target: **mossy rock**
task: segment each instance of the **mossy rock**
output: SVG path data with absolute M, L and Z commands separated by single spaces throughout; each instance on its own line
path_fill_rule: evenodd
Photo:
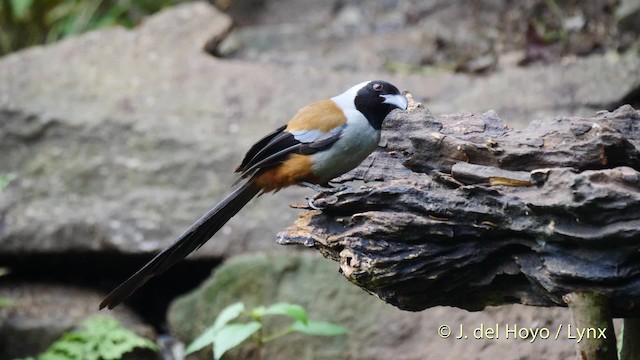
M 359 347 L 367 343 L 366 339 L 379 336 L 376 332 L 379 315 L 392 308 L 344 279 L 339 273 L 336 263 L 319 257 L 304 254 L 286 255 L 260 255 L 239 256 L 231 259 L 215 270 L 211 277 L 196 290 L 176 300 L 170 307 L 168 316 L 169 326 L 172 332 L 187 343 L 191 341 L 211 325 L 220 311 L 231 303 L 242 301 L 250 309 L 259 305 L 268 305 L 278 302 L 288 302 L 302 305 L 307 310 L 310 320 L 328 321 L 336 323 L 347 328 L 348 334 L 343 336 L 325 337 L 291 334 L 267 344 L 262 353 L 264 359 L 339 359 L 358 358 Z M 228 355 L 225 359 L 243 359 L 255 350 L 255 344 L 248 342 Z M 198 353 L 194 358 L 211 359 L 211 354 L 209 350 Z

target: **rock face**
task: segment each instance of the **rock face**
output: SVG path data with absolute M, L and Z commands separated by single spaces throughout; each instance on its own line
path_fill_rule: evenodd
M 274 126 L 283 122 L 297 104 L 282 88 L 264 91 L 273 79 L 269 71 L 248 78 L 240 75 L 257 70 L 242 64 L 223 64 L 200 50 L 209 37 L 228 30 L 230 20 L 204 3 L 160 13 L 134 31 L 113 29 L 67 40 L 50 47 L 36 48 L 5 57 L 0 64 L 0 151 L 2 158 L 0 173 L 15 173 L 16 178 L 0 195 L 2 254 L 24 254 L 78 252 L 115 252 L 149 254 L 162 248 L 229 190 L 233 179 L 232 171 L 246 147 Z M 292 218 L 287 203 L 302 196 L 294 190 L 279 198 L 263 197 L 245 211 L 246 219 L 233 221 L 200 254 L 220 256 L 251 250 L 275 249 L 268 233 L 274 234 Z M 267 214 L 263 208 L 279 209 Z M 253 90 L 250 85 L 264 83 Z
M 72 286 L 54 285 L 42 283 L 35 284 L 17 284 L 3 285 L 0 289 L 0 297 L 10 301 L 11 305 L 0 307 L 0 359 L 12 359 L 36 355 L 45 350 L 65 332 L 74 330 L 86 317 L 104 315 L 98 312 L 95 304 L 100 301 L 102 293 Z M 145 337 L 155 338 L 155 332 L 150 326 L 146 325 L 134 314 L 122 307 L 112 314 L 126 327 Z
M 315 256 L 306 255 L 284 256 L 248 255 L 234 258 L 221 266 L 197 290 L 176 300 L 170 308 L 168 318 L 169 328 L 181 339 L 188 343 L 214 322 L 218 313 L 226 306 L 241 300 L 249 307 L 284 301 L 298 303 L 307 309 L 310 319 L 335 322 L 347 328 L 349 334 L 339 337 L 319 337 L 296 335 L 286 336 L 265 345 L 263 359 L 351 359 L 384 360 L 392 359 L 415 360 L 435 358 L 467 358 L 471 350 L 475 357 L 483 359 L 503 358 L 510 341 L 520 343 L 520 353 L 537 354 L 535 359 L 568 358 L 574 353 L 573 342 L 564 336 L 550 346 L 542 341 L 533 342 L 503 338 L 485 342 L 473 339 L 473 331 L 481 325 L 495 327 L 496 323 L 534 327 L 549 327 L 570 321 L 568 312 L 561 309 L 539 309 L 532 318 L 524 306 L 510 306 L 490 309 L 480 313 L 468 313 L 458 309 L 436 308 L 419 313 L 399 311 L 345 281 L 338 272 L 335 263 Z M 251 352 L 252 344 L 246 344 L 229 354 L 231 359 L 244 359 Z M 455 333 L 450 339 L 438 337 L 437 330 L 440 325 L 450 325 Z M 468 330 L 469 340 L 456 340 L 461 325 Z M 211 352 L 203 351 L 193 356 L 198 359 L 211 359 Z
M 222 46 L 236 51 L 229 54 L 232 58 L 262 62 L 288 64 L 303 62 L 324 68 L 362 70 L 425 72 L 442 69 L 485 74 L 511 66 L 537 50 L 537 60 L 559 60 L 562 56 L 587 55 L 603 48 L 626 48 L 639 40 L 640 32 L 633 19 L 639 9 L 637 0 L 612 1 L 596 0 L 588 2 L 564 1 L 555 8 L 545 1 L 535 0 L 517 3 L 509 0 L 478 0 L 471 3 L 463 0 L 400 1 L 378 0 L 327 0 L 320 3 L 313 0 L 290 0 L 268 1 L 238 0 L 234 1 L 214 0 L 220 7 L 225 8 L 239 26 L 230 36 L 235 46 Z M 534 44 L 528 35 L 530 23 L 545 26 L 534 31 L 545 38 Z
M 234 178 L 232 171 L 249 145 L 287 120 L 300 106 L 335 94 L 364 79 L 383 78 L 411 92 L 436 114 L 494 110 L 512 126 L 520 126 L 532 119 L 571 114 L 585 116 L 604 107 L 611 110 L 625 101 L 637 101 L 640 61 L 636 51 L 623 55 L 608 53 L 521 68 L 505 66 L 491 76 L 470 76 L 441 68 L 405 69 L 397 64 L 431 62 L 439 40 L 464 48 L 476 40 L 464 37 L 474 25 L 458 23 L 460 7 L 463 14 L 475 11 L 464 2 L 438 1 L 415 11 L 408 2 L 382 1 L 375 2 L 337 1 L 335 10 L 312 0 L 304 2 L 314 10 L 311 25 L 292 18 L 303 1 L 272 1 L 255 26 L 233 28 L 230 18 L 203 2 L 184 4 L 153 16 L 135 29 L 106 29 L 71 38 L 52 45 L 29 49 L 0 58 L 0 176 L 12 173 L 16 177 L 0 194 L 0 266 L 20 264 L 31 279 L 65 272 L 103 289 L 127 263 L 140 262 L 163 248 L 229 190 Z M 514 307 L 474 314 L 439 308 L 417 315 L 403 313 L 381 303 L 340 279 L 328 282 L 344 286 L 353 298 L 342 305 L 347 323 L 374 308 L 376 320 L 352 328 L 352 337 L 363 344 L 333 338 L 336 348 L 325 354 L 352 354 L 354 358 L 375 359 L 397 358 L 397 343 L 408 349 L 406 359 L 422 359 L 428 356 L 462 358 L 473 344 L 435 338 L 432 346 L 425 346 L 424 339 L 433 339 L 439 322 L 454 320 L 476 328 L 480 322 L 500 320 L 536 325 L 534 319 L 542 316 L 556 326 L 565 312 Z M 256 251 L 294 251 L 275 245 L 275 234 L 293 221 L 297 212 L 287 207 L 290 202 L 302 202 L 307 190 L 290 189 L 256 199 L 195 255 L 208 261 Z M 379 180 L 384 172 L 402 169 L 403 157 L 379 151 L 351 175 Z M 276 39 L 262 52 L 248 46 L 231 58 L 209 56 L 203 49 L 207 43 L 224 55 L 228 39 L 256 45 L 263 38 Z M 573 353 L 572 344 L 547 346 L 539 341 L 531 346 L 531 353 L 563 358 Z M 480 357 L 496 358 L 506 350 L 504 343 L 487 346 L 475 342 Z M 411 145 L 412 139 L 387 132 L 381 146 Z M 146 308 L 159 309 L 158 295 L 140 299 Z M 3 283 L 0 290 L 18 294 L 28 294 L 29 283 L 16 290 Z M 55 309 L 45 309 L 54 320 L 41 319 L 59 333 Z M 164 294 L 176 289 L 161 278 L 155 287 Z M 176 331 L 188 338 L 198 330 L 175 325 Z M 10 318 L 3 309 L 0 313 L 3 335 Z M 270 271 L 262 259 L 262 271 L 275 278 L 282 267 Z M 293 260 L 293 267 L 316 269 L 316 265 L 299 265 L 308 260 Z M 310 298 L 315 292 L 305 291 L 312 314 L 316 304 Z M 495 13 L 478 21 L 494 26 Z M 408 18 L 393 9 L 407 10 L 419 18 Z M 464 118 L 468 126 L 478 126 L 477 119 Z M 483 50 L 491 50 L 485 39 L 477 43 Z M 317 316 L 331 320 L 334 309 Z M 332 301 L 331 292 L 324 292 L 326 304 Z M 193 278 L 193 264 L 183 274 Z M 461 31 L 442 25 L 455 22 Z M 427 122 L 425 131 L 440 131 Z M 336 266 L 326 263 L 333 277 Z M 90 293 L 97 307 L 99 295 Z M 313 42 L 303 38 L 307 35 L 317 36 Z M 267 296 L 255 302 L 273 301 Z M 291 284 L 286 294 L 296 292 Z M 388 130 L 399 124 L 388 122 Z M 349 315 L 345 309 L 358 307 Z M 413 29 L 399 29 L 410 23 Z M 49 289 L 38 287 L 39 294 Z
M 326 98 L 363 79 L 383 77 L 415 93 L 418 99 L 429 98 L 429 106 L 435 113 L 466 110 L 485 111 L 489 106 L 515 120 L 571 108 L 576 115 L 619 101 L 639 87 L 638 78 L 624 75 L 640 67 L 638 56 L 596 56 L 570 64 L 527 69 L 508 69 L 494 78 L 476 78 L 443 72 L 430 75 L 383 75 L 379 73 L 339 71 L 303 65 L 256 64 L 212 58 L 201 49 L 209 38 L 224 37 L 232 26 L 229 18 L 203 3 L 184 5 L 158 14 L 133 31 L 114 29 L 95 32 L 45 47 L 37 47 L 2 58 L 0 68 L 0 174 L 14 173 L 17 177 L 0 195 L 0 253 L 8 255 L 67 252 L 117 252 L 146 255 L 160 250 L 229 190 L 233 169 L 246 148 L 268 131 L 285 122 L 298 108 L 314 100 Z M 274 196 L 264 196 L 251 204 L 196 255 L 223 256 L 249 251 L 277 248 L 267 239 L 291 221 L 295 213 L 286 204 L 301 200 L 303 192 L 293 189 Z M 611 91 L 601 88 L 611 83 Z
M 359 0 L 327 0 L 321 4 L 313 0 L 281 0 L 277 1 L 231 1 L 229 12 L 239 24 L 220 47 L 236 49 L 228 58 L 290 67 L 303 62 L 328 71 L 371 71 L 409 75 L 400 77 L 402 87 L 410 90 L 421 100 L 428 99 L 428 107 L 436 114 L 456 113 L 461 111 L 482 112 L 493 109 L 512 126 L 524 127 L 531 120 L 556 116 L 587 116 L 602 109 L 612 110 L 625 103 L 634 103 L 638 96 L 633 91 L 640 88 L 640 80 L 635 75 L 640 67 L 637 50 L 621 56 L 614 52 L 603 53 L 602 49 L 633 48 L 640 38 L 636 18 L 637 0 L 622 0 L 616 10 L 622 18 L 620 25 L 631 24 L 636 29 L 617 28 L 612 12 L 618 3 L 602 0 L 583 2 L 564 2 L 555 10 L 545 1 L 514 2 L 507 0 L 479 0 L 472 3 L 462 0 L 403 1 L 371 0 L 364 3 Z M 561 34 L 562 40 L 540 45 L 548 63 L 538 63 L 523 67 L 516 66 L 532 46 L 526 35 L 529 23 L 545 24 L 546 35 Z M 483 74 L 479 76 L 468 76 L 469 72 Z
M 368 168 L 362 179 L 383 181 L 356 188 L 347 187 L 321 194 L 315 204 L 324 210 L 302 214 L 296 224 L 281 234 L 280 242 L 313 245 L 326 256 L 339 262 L 343 274 L 351 281 L 401 309 L 416 311 L 439 305 L 454 306 L 470 310 L 482 310 L 485 306 L 513 303 L 543 306 L 564 306 L 562 296 L 571 292 L 594 291 L 604 294 L 611 300 L 611 312 L 618 317 L 639 314 L 640 290 L 638 252 L 640 193 L 640 133 L 635 125 L 640 118 L 640 112 L 627 105 L 611 113 L 605 111 L 592 118 L 575 117 L 533 122 L 523 131 L 509 130 L 493 112 L 480 115 L 462 114 L 434 118 L 427 112 L 398 113 L 389 122 L 397 127 L 388 134 L 386 150 L 378 153 L 376 169 Z

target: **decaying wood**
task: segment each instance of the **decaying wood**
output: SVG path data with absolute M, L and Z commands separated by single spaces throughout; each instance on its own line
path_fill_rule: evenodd
M 534 121 L 524 130 L 509 129 L 495 113 L 450 115 L 435 118 L 422 106 L 408 113 L 394 112 L 386 123 L 381 149 L 342 181 L 365 180 L 364 184 L 352 182 L 318 194 L 315 204 L 324 210 L 302 212 L 296 223 L 278 236 L 282 244 L 303 244 L 316 248 L 325 256 L 339 262 L 341 271 L 349 280 L 401 309 L 417 311 L 437 305 L 447 305 L 477 311 L 488 305 L 515 303 L 545 306 L 567 306 L 561 297 L 572 292 L 598 292 L 609 298 L 613 316 L 640 315 L 640 137 L 640 113 L 628 105 L 613 112 L 600 112 L 592 118 L 563 117 L 552 120 Z

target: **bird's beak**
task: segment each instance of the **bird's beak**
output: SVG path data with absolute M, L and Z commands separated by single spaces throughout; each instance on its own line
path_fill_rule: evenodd
M 408 106 L 408 102 L 405 96 L 400 94 L 391 94 L 387 95 L 379 95 L 384 98 L 384 99 L 383 103 L 390 104 L 402 110 L 406 110 Z

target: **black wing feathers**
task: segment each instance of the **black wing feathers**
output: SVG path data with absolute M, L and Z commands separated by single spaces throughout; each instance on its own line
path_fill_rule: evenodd
M 262 190 L 252 180 L 248 181 L 230 194 L 217 204 L 190 227 L 171 245 L 156 256 L 149 262 L 109 294 L 100 305 L 101 310 L 104 307 L 112 308 L 123 301 L 152 277 L 164 271 L 200 247 L 207 241 L 246 204 Z M 286 160 L 291 154 L 312 154 L 327 148 L 340 138 L 343 127 L 337 128 L 328 133 L 312 133 L 302 134 L 301 138 L 306 138 L 309 142 L 302 142 L 296 139 L 292 133 L 285 131 L 286 126 L 282 126 L 259 141 L 249 149 L 237 170 L 243 179 L 253 174 L 258 170 L 268 168 L 279 164 Z
M 279 133 L 273 133 L 258 142 L 264 147 L 258 150 L 253 147 L 246 154 L 241 164 L 235 171 L 242 173 L 241 179 L 249 176 L 259 169 L 266 168 L 277 165 L 283 162 L 292 154 L 296 154 L 309 155 L 325 149 L 339 139 L 342 131 L 338 131 L 325 137 L 312 142 L 304 143 L 297 140 L 291 132 L 284 131 L 285 127 L 281 127 Z
M 273 138 L 283 132 L 287 125 L 283 125 L 257 142 L 248 150 L 243 159 L 240 165 L 236 168 L 235 172 L 243 172 L 242 169 L 246 168 L 248 162 L 256 156 Z

